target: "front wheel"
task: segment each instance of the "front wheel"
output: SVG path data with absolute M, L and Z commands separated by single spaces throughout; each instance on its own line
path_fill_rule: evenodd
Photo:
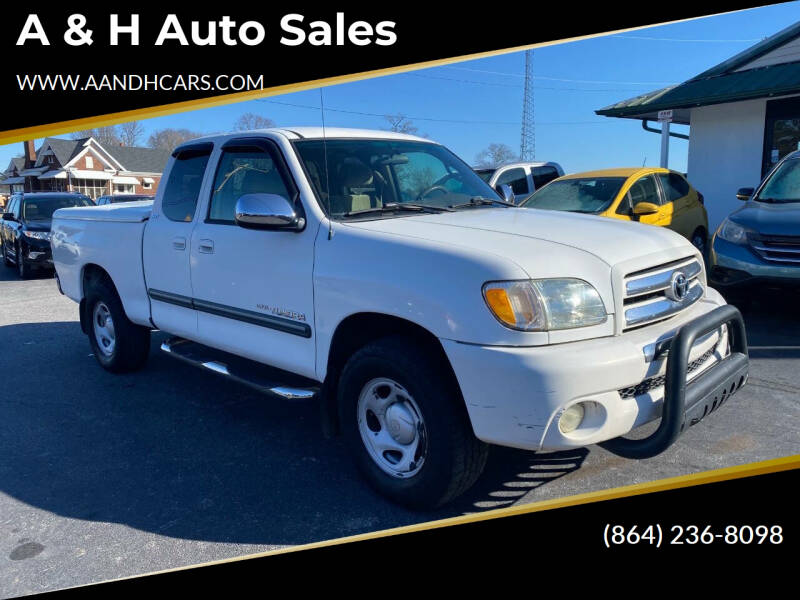
M 375 489 L 396 502 L 417 509 L 431 509 L 442 505 L 464 492 L 476 481 L 486 463 L 488 446 L 475 438 L 458 387 L 435 356 L 407 337 L 390 337 L 371 343 L 355 353 L 344 367 L 339 384 L 339 407 L 342 429 L 358 469 Z
M 128 319 L 116 291 L 109 281 L 104 279 L 94 279 L 87 285 L 86 308 L 89 324 L 88 334 L 95 357 L 102 367 L 112 372 L 120 373 L 133 371 L 142 367 L 146 361 L 149 353 L 150 339 L 150 329 L 135 324 Z
M 16 247 L 16 253 L 17 269 L 19 277 L 24 280 L 30 278 L 31 274 L 31 269 L 29 265 L 25 262 L 21 245 L 18 244 Z
M 705 231 L 701 229 L 697 229 L 692 235 L 690 241 L 700 252 L 705 262 L 707 255 L 707 247 L 708 243 L 707 236 Z

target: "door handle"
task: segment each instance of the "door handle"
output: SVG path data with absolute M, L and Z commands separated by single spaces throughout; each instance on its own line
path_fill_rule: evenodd
M 199 252 L 209 254 L 214 253 L 214 244 L 213 240 L 204 239 L 199 240 L 198 249 Z
M 182 237 L 175 237 L 172 241 L 173 249 L 181 251 L 185 250 L 186 246 L 186 239 Z

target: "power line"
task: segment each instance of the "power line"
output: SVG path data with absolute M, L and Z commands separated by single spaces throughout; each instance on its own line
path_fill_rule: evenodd
M 695 39 L 669 38 L 642 36 L 627 35 L 608 36 L 614 38 L 659 41 L 678 42 L 701 43 L 752 43 L 761 41 L 761 39 Z
M 490 82 L 467 79 L 462 79 L 423 74 L 413 73 L 405 73 L 405 75 L 429 79 L 441 80 L 462 83 L 513 88 L 518 89 L 520 85 L 494 82 Z M 536 90 L 568 91 L 589 92 L 630 92 L 634 90 L 619 88 L 614 89 L 604 88 L 584 88 L 552 87 L 535 85 Z M 537 79 L 535 76 L 531 79 Z
M 592 80 L 588 80 L 548 77 L 542 76 L 534 76 L 534 79 L 553 81 L 576 83 L 603 84 L 634 85 L 659 85 L 670 84 L 674 82 L 656 81 L 640 82 L 628 81 Z M 523 74 L 515 73 L 477 69 L 465 67 L 450 66 L 446 66 L 447 69 L 465 71 L 488 74 L 521 78 L 525 79 Z
M 522 122 L 500 121 L 466 120 L 448 119 L 426 117 L 408 116 L 405 117 L 410 120 L 461 124 L 478 124 L 499 125 L 520 126 Z M 593 125 L 618 124 L 618 121 L 607 119 L 592 121 L 561 121 L 547 122 L 539 121 L 536 125 Z M 365 116 L 385 118 L 390 113 L 376 113 L 341 109 L 337 109 L 326 106 L 324 111 Z M 266 99 L 259 99 L 256 101 L 267 103 L 312 110 L 319 112 L 321 108 L 317 105 L 309 105 Z

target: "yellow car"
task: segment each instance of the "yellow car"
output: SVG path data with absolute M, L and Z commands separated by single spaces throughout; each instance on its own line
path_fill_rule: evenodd
M 708 237 L 708 219 L 702 195 L 693 188 L 681 174 L 664 168 L 639 167 L 600 170 L 567 175 L 554 180 L 531 195 L 519 205 L 523 207 L 578 212 L 666 227 L 679 233 L 691 241 L 705 257 Z

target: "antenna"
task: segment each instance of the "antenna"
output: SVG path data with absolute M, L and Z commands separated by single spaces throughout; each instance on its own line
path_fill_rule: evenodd
M 326 180 L 326 187 L 327 203 L 329 227 L 328 228 L 328 240 L 332 240 L 332 223 L 331 200 L 328 165 L 327 146 L 324 101 L 322 88 L 319 88 L 321 113 L 323 136 L 323 146 L 324 164 Z
M 520 153 L 520 160 L 525 161 L 530 161 L 535 159 L 535 132 L 534 107 L 533 50 L 527 50 L 525 53 L 525 74 L 522 119 Z

